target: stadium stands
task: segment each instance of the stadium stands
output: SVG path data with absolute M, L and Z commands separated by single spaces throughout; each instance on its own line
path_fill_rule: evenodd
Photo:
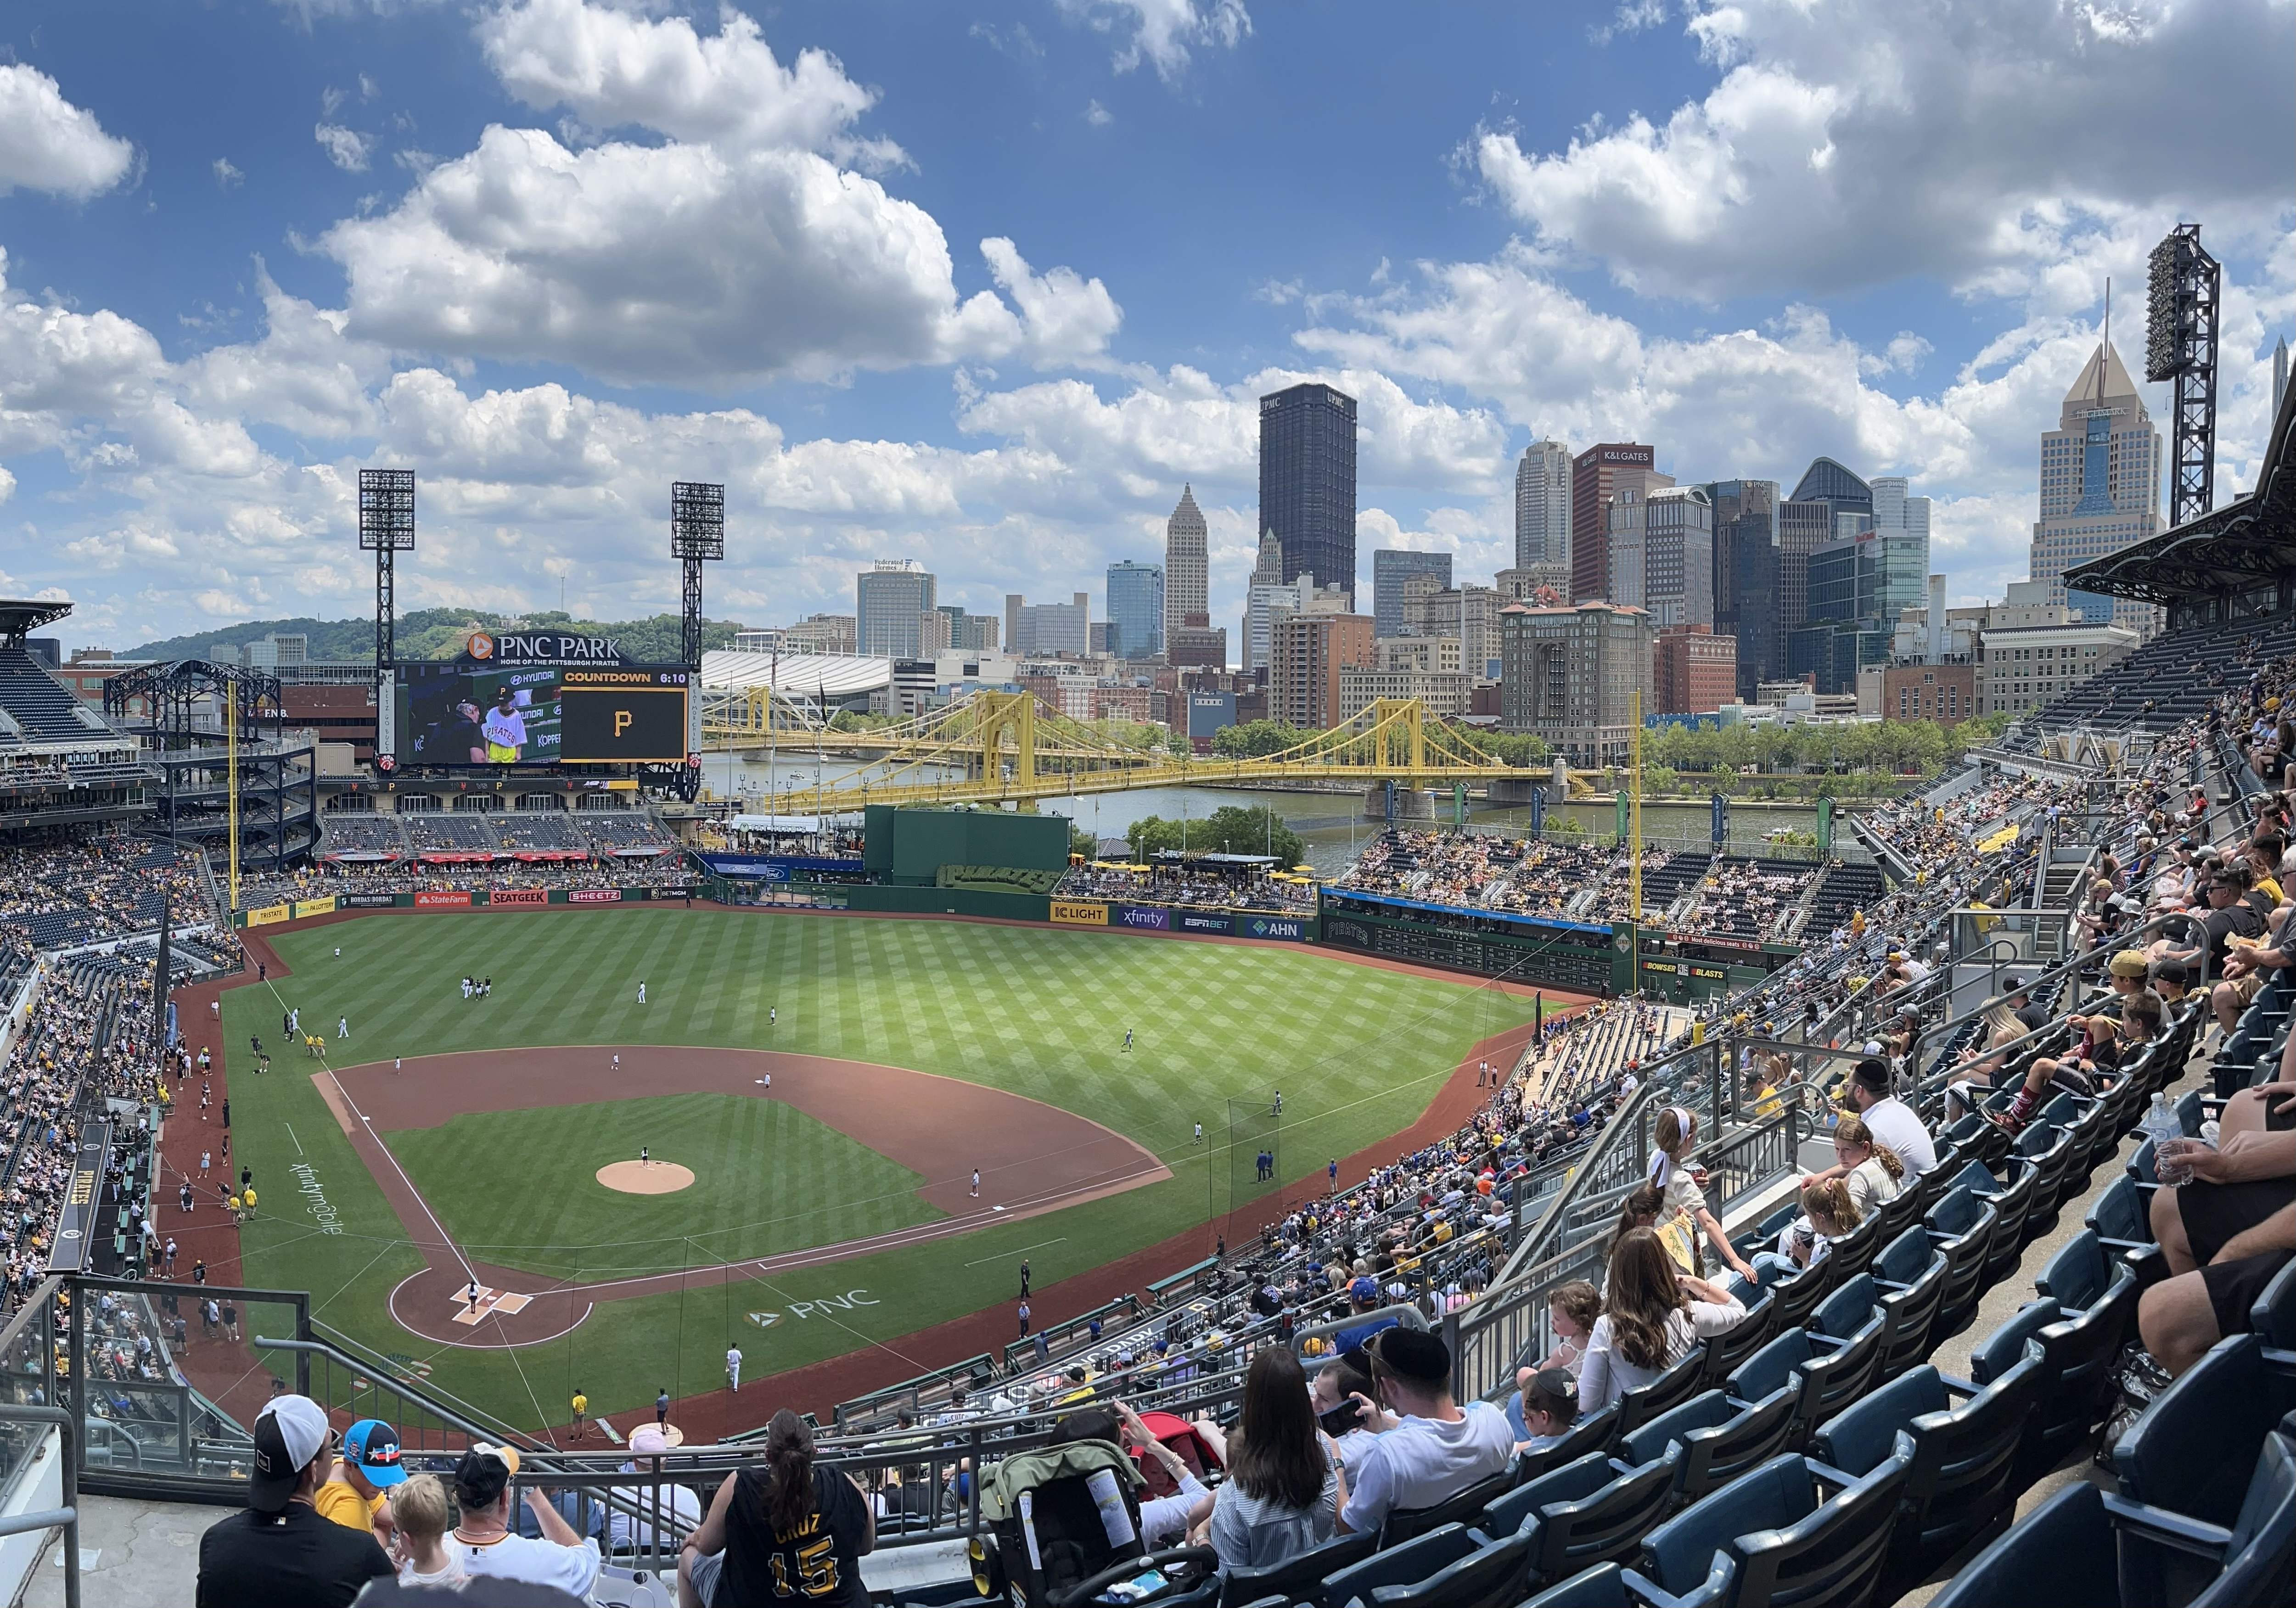
M 102 722 L 87 711 L 86 705 L 65 688 L 22 648 L 0 645 L 0 710 L 17 728 L 17 735 L 30 742 L 83 742 L 107 730 Z

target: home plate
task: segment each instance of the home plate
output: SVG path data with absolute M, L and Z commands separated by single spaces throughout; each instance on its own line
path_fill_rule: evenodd
M 460 1325 L 475 1325 L 490 1315 L 515 1315 L 529 1304 L 531 1298 L 522 1293 L 498 1292 L 488 1287 L 480 1287 L 476 1301 L 456 1313 L 453 1320 Z

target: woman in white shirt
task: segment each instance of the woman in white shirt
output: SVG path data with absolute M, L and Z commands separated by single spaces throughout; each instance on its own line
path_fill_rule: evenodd
M 1685 1357 L 1702 1339 L 1728 1332 L 1746 1317 L 1746 1309 L 1733 1294 L 1702 1279 L 1677 1271 L 1651 1229 L 1635 1229 L 1620 1236 L 1612 1246 L 1604 1295 L 1605 1309 L 1590 1333 L 1579 1380 L 1578 1399 L 1582 1415 L 1601 1412 L 1628 1391 L 1648 1384 Z
M 1859 1117 L 1847 1115 L 1837 1123 L 1833 1136 L 1837 1161 L 1845 1170 L 1843 1179 L 1860 1219 L 1899 1194 L 1905 1173 L 1904 1163 L 1888 1145 L 1880 1143 Z

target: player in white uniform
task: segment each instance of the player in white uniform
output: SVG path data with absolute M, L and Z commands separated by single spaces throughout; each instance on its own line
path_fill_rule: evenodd
M 522 711 L 518 701 L 523 695 L 505 686 L 499 690 L 496 705 L 487 711 L 482 726 L 488 762 L 499 764 L 517 763 L 527 737 Z

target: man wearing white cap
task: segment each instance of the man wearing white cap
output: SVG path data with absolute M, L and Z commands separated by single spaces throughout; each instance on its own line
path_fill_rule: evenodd
M 614 1505 L 607 1514 L 610 1543 L 619 1550 L 644 1550 L 654 1541 L 656 1516 L 661 1520 L 660 1542 L 670 1547 L 700 1526 L 704 1514 L 699 1498 L 690 1487 L 666 1483 L 657 1490 L 644 1487 L 618 1488 L 612 1492 L 638 1511 L 635 1514 Z M 627 1447 L 634 1458 L 620 1464 L 622 1472 L 632 1473 L 653 1472 L 653 1464 L 640 1465 L 636 1457 L 659 1457 L 673 1449 L 658 1426 L 642 1425 L 632 1432 Z
M 301 1395 L 282 1394 L 266 1402 L 254 1423 L 248 1508 L 209 1527 L 201 1538 L 195 1604 L 203 1608 L 348 1608 L 369 1579 L 389 1578 L 394 1571 L 389 1558 L 372 1535 L 328 1521 L 314 1506 L 314 1496 L 331 1468 L 332 1433 L 325 1415 L 315 1402 Z
M 453 1487 L 463 1521 L 452 1532 L 449 1551 L 473 1583 L 481 1576 L 523 1580 L 557 1587 L 578 1597 L 586 1596 L 600 1571 L 601 1555 L 596 1540 L 579 1537 L 535 1487 L 527 1491 L 526 1505 L 543 1533 L 539 1540 L 515 1533 L 510 1484 L 520 1465 L 516 1449 L 480 1442 L 463 1453 L 454 1473 Z M 482 1593 L 472 1590 L 474 1600 L 484 1600 Z

